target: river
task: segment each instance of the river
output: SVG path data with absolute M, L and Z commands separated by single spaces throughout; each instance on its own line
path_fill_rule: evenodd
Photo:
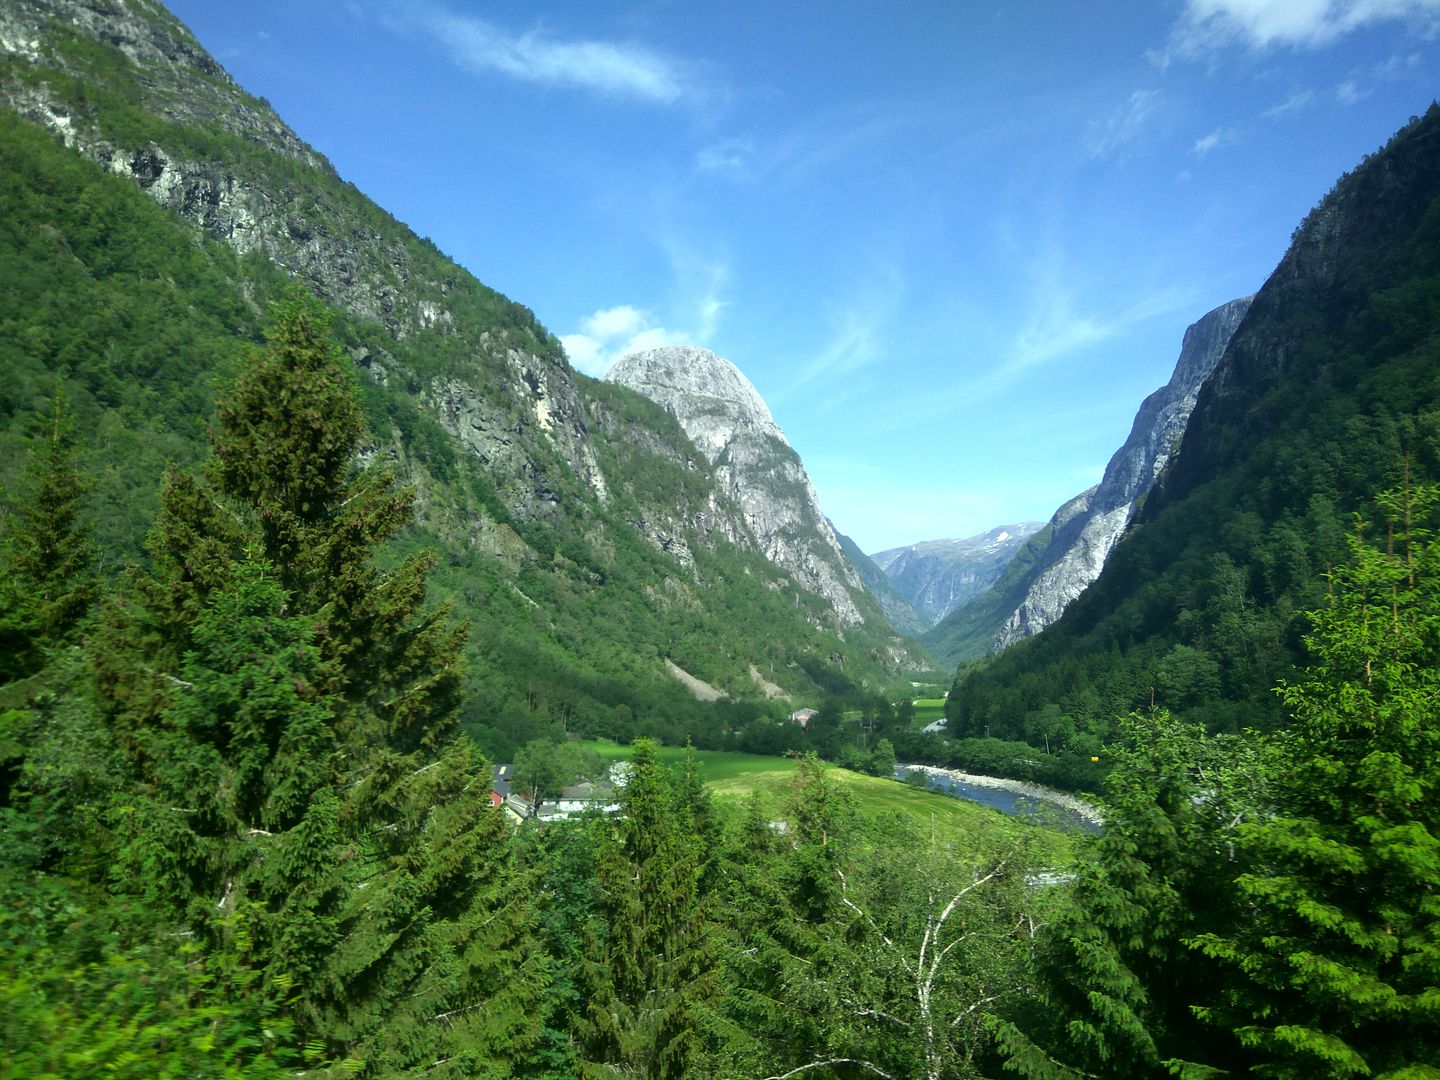
M 904 780 L 914 770 L 927 775 L 927 786 L 932 790 L 986 805 L 1008 814 L 1040 818 L 1067 827 L 1098 834 L 1103 828 L 1103 814 L 1098 806 L 1075 795 L 1031 783 L 1004 778 L 972 774 L 932 766 L 900 764 L 896 768 L 896 778 Z

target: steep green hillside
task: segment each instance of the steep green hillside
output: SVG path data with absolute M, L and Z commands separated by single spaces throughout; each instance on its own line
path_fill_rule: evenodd
M 894 587 L 884 572 L 855 543 L 850 537 L 836 530 L 836 536 L 844 553 L 858 573 L 866 589 L 875 600 L 892 626 L 899 632 L 910 637 L 918 637 L 924 632 L 925 624 L 913 607 Z
M 1052 628 L 957 681 L 947 711 L 954 734 L 990 733 L 1052 741 L 1087 732 L 1104 738 L 1114 717 L 1156 703 L 1220 731 L 1281 721 L 1280 704 L 1272 689 L 1301 656 L 1299 611 L 1324 602 L 1326 568 L 1343 560 L 1345 535 L 1372 512 L 1372 497 L 1387 486 L 1440 477 L 1440 109 L 1434 106 L 1339 183 L 1305 221 L 1200 395 L 1177 457 L 1098 579 Z
M 467 726 L 496 754 L 543 731 L 573 730 L 622 735 L 650 731 L 710 742 L 723 736 L 722 724 L 668 673 L 666 659 L 739 699 L 760 697 L 751 667 L 785 690 L 808 695 L 880 687 L 916 659 L 880 619 L 840 632 L 832 610 L 765 559 L 704 461 L 670 417 L 636 395 L 572 373 L 556 341 L 526 309 L 489 289 L 344 182 L 260 100 L 245 95 L 172 17 L 151 6 L 97 7 L 46 0 L 0 11 L 4 41 L 23 43 L 0 61 L 0 268 L 0 351 L 7 377 L 0 391 L 0 483 L 10 480 L 24 432 L 58 390 L 72 403 L 94 487 L 90 502 L 104 565 L 112 571 L 143 556 L 143 540 L 166 464 L 191 465 L 201 458 L 214 381 L 244 365 L 272 301 L 296 277 L 336 308 L 335 334 L 354 360 L 374 453 L 393 461 L 420 496 L 420 518 L 391 555 L 424 546 L 441 552 L 431 589 L 470 622 Z

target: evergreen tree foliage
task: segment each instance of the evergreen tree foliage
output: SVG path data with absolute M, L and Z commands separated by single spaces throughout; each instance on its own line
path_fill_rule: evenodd
M 342 826 L 350 843 L 339 859 L 347 896 L 339 913 L 337 941 L 323 968 L 317 1028 L 328 1031 L 376 1076 L 415 1075 L 450 1077 L 503 1076 L 532 1047 L 540 1032 L 547 972 L 536 940 L 529 897 L 536 881 L 518 862 L 504 818 L 489 805 L 489 766 L 467 741 L 453 740 L 427 760 L 391 754 L 378 757 L 347 802 Z M 369 803 L 380 803 L 385 819 L 355 813 Z M 369 825 L 357 834 L 356 821 Z
M 319 304 L 296 292 L 277 312 L 267 349 L 247 368 L 218 408 L 212 456 L 200 478 L 171 473 L 152 540 L 154 570 L 136 577 L 137 601 L 114 612 L 99 669 L 123 744 L 145 783 L 117 818 L 116 880 L 190 923 L 212 946 L 258 973 L 255 994 L 286 1006 L 308 1038 L 307 1055 L 395 1076 L 422 1067 L 444 1076 L 500 1069 L 535 1036 L 532 1009 L 543 975 L 529 939 L 525 879 L 513 872 L 508 836 L 488 800 L 488 765 L 455 736 L 462 629 L 422 609 L 429 556 L 421 552 L 388 569 L 378 563 L 379 545 L 408 520 L 411 498 L 384 469 L 352 467 L 364 427 Z
M 732 943 L 726 954 L 730 992 L 726 1006 L 752 1044 L 738 1049 L 759 1068 L 798 1067 L 827 1055 L 845 1038 L 837 1032 L 835 988 L 850 952 L 838 927 L 849 922 L 844 913 L 842 881 L 855 828 L 854 801 L 812 753 L 797 759 L 784 806 L 785 820 L 775 824 L 766 819 L 759 802 L 751 802 L 725 856 L 726 902 Z
M 796 770 L 786 808 L 794 834 L 791 863 L 794 868 L 792 880 L 793 904 L 800 917 L 812 926 L 822 924 L 836 916 L 841 907 L 839 870 L 843 864 L 845 843 L 853 827 L 854 805 L 847 791 L 826 773 L 825 767 L 813 753 L 796 758 Z
M 1282 743 L 1275 815 L 1247 825 L 1240 839 L 1247 869 L 1236 880 L 1246 918 L 1195 938 L 1204 955 L 1223 962 L 1231 973 L 1225 1003 L 1204 1011 L 1209 1020 L 1234 1030 L 1256 1057 L 1256 1075 L 1440 1077 L 1440 537 L 1436 534 L 1440 488 L 1406 486 L 1377 500 L 1387 520 L 1387 539 L 1375 545 L 1357 528 L 1350 563 L 1330 574 L 1331 602 L 1314 614 L 1307 642 L 1315 660 L 1298 678 L 1283 685 L 1281 695 L 1294 720 Z
M 656 758 L 656 743 L 642 739 L 633 744 L 633 772 L 622 791 L 620 817 L 597 861 L 598 902 L 597 955 L 592 975 L 597 991 L 590 1010 L 588 1075 L 600 1076 L 628 1075 L 652 1078 L 711 1076 L 711 1057 L 722 1022 L 714 1006 L 717 992 L 717 943 L 700 887 L 703 854 L 694 835 L 684 828 L 687 815 L 678 812 L 668 772 Z
M 1235 1047 L 1197 1023 L 1190 1006 L 1213 999 L 1218 967 L 1186 947 L 1188 937 L 1245 918 L 1227 883 L 1235 871 L 1234 844 L 1240 822 L 1266 813 L 1264 747 L 1248 737 L 1207 737 L 1203 730 L 1160 711 L 1131 717 L 1124 723 L 1125 741 L 1110 750 L 1117 760 L 1106 785 L 1106 828 L 1081 864 L 1067 904 L 1036 936 L 1035 997 L 998 1028 L 1008 1068 L 1034 1080 L 1081 1075 L 1118 1078 L 1167 1075 L 1184 1061 L 1219 1066 L 1235 1059 Z
M 723 871 L 720 902 L 728 931 L 725 952 L 726 1013 L 735 1019 L 737 1029 L 748 1034 L 748 1046 L 734 1048 L 737 1053 L 747 1053 L 758 1069 L 766 1063 L 788 1060 L 792 1056 L 776 1050 L 787 1047 L 796 1034 L 784 980 L 795 963 L 786 931 L 793 921 L 783 871 L 784 842 L 768 818 L 757 794 L 752 794 L 735 828 L 728 834 L 722 855 Z
M 92 569 L 94 554 L 89 532 L 80 519 L 81 503 L 88 486 L 79 469 L 70 415 L 58 393 L 44 431 L 33 441 L 17 490 L 0 521 L 0 684 L 34 673 L 43 663 L 43 648 L 68 641 L 93 603 L 98 591 Z

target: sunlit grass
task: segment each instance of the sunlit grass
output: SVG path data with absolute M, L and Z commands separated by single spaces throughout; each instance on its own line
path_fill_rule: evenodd
M 830 776 L 846 788 L 862 821 L 880 823 L 897 817 L 923 836 L 933 834 L 939 842 L 968 850 L 1003 851 L 1022 845 L 1032 847 L 1031 861 L 1054 866 L 1071 860 L 1076 837 L 1026 819 L 1009 816 L 995 809 L 951 796 L 935 793 L 887 778 L 862 774 L 826 764 Z M 755 794 L 768 818 L 782 819 L 795 772 L 794 762 L 787 758 L 729 752 L 696 750 L 695 755 L 705 785 L 726 803 L 737 806 Z M 605 740 L 580 742 L 610 760 L 623 760 L 630 755 L 629 747 Z M 684 747 L 660 747 L 659 759 L 671 765 L 684 758 Z

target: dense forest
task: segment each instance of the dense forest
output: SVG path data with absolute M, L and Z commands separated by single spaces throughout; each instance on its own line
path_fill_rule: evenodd
M 489 801 L 489 767 L 458 729 L 464 634 L 445 611 L 424 606 L 429 555 L 383 553 L 414 507 L 386 465 L 356 466 L 364 415 L 319 305 L 297 292 L 279 304 L 265 347 L 221 394 L 206 460 L 168 474 L 149 539 L 150 563 L 105 588 L 81 511 L 88 490 L 63 400 L 35 436 L 3 532 L 0 929 L 10 961 L 0 974 L 0 1069 L 8 1076 L 239 1076 L 969 1076 L 1011 1069 L 1028 1076 L 1137 1076 L 1253 1069 L 1280 1076 L 1425 1076 L 1440 1050 L 1433 1000 L 1440 973 L 1440 912 L 1434 902 L 1440 749 L 1435 707 L 1440 647 L 1440 489 L 1412 485 L 1376 498 L 1390 530 L 1378 547 L 1357 536 L 1307 639 L 1316 661 L 1281 693 L 1292 723 L 1283 736 L 1212 736 L 1159 710 L 1123 721 L 1107 790 L 1107 829 L 1078 862 L 1071 886 L 1048 885 L 1027 845 L 944 847 L 885 818 L 860 819 L 815 757 L 799 757 L 783 820 L 711 799 L 692 757 L 672 772 L 639 740 L 618 815 L 513 829 Z

